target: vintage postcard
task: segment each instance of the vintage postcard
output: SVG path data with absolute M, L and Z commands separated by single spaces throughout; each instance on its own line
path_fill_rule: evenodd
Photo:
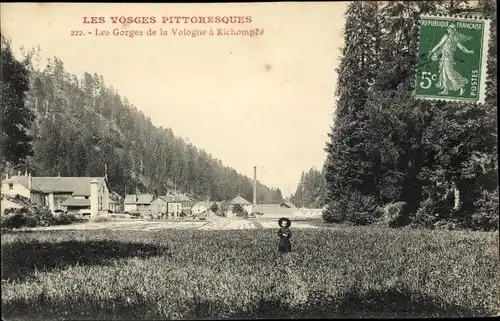
M 500 291 L 497 117 L 496 1 L 386 1 L 235 3 L 1 3 L 0 127 L 2 320 L 181 320 L 354 318 L 479 317 L 500 315 Z

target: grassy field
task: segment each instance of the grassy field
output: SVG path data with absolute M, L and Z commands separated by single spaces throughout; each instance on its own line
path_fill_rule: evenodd
M 367 228 L 343 228 L 339 229 L 294 230 L 294 252 L 284 256 L 276 252 L 277 242 L 274 230 L 216 231 L 178 230 L 150 231 L 47 231 L 2 233 L 2 315 L 6 321 L 21 318 L 38 319 L 117 319 L 268 318 L 330 317 L 491 316 L 500 312 L 499 296 L 500 276 L 498 233 L 485 233 L 373 229 Z

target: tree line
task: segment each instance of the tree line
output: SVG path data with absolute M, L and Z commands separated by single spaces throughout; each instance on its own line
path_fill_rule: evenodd
M 101 74 L 85 72 L 82 77 L 65 72 L 63 61 L 56 57 L 49 59 L 46 66 L 41 66 L 40 47 L 22 51 L 24 57 L 20 62 L 13 56 L 10 42 L 2 36 L 1 74 L 2 114 L 2 144 L 4 151 L 1 161 L 2 171 L 30 171 L 35 176 L 104 176 L 106 168 L 112 190 L 122 196 L 126 193 L 147 193 L 163 195 L 173 188 L 191 195 L 200 200 L 228 200 L 240 195 L 249 201 L 253 198 L 253 184 L 250 178 L 227 166 L 207 152 L 176 136 L 171 128 L 155 127 L 147 116 L 136 108 L 127 98 L 120 95 L 113 87 L 106 84 Z M 282 198 L 280 189 L 268 187 L 258 182 L 258 200 L 262 203 L 280 202 Z
M 290 200 L 296 207 L 315 208 L 321 208 L 325 205 L 326 197 L 326 183 L 324 175 L 324 169 L 320 171 L 313 167 L 307 172 L 302 172 L 301 178 L 299 182 L 296 190 L 294 194 L 290 196 Z
M 324 219 L 329 222 L 347 222 L 364 225 L 384 221 L 393 226 L 450 227 L 492 230 L 498 228 L 498 176 L 496 67 L 496 2 L 492 0 L 456 1 L 354 1 L 348 7 L 344 32 L 345 45 L 342 49 L 342 59 L 338 69 L 337 100 L 333 124 L 326 149 L 325 175 L 327 191 L 327 209 L 324 213 Z M 412 93 L 414 87 L 416 67 L 418 63 L 419 19 L 420 14 L 443 14 L 480 15 L 491 19 L 491 31 L 487 64 L 486 104 L 480 105 L 471 103 L 415 100 Z

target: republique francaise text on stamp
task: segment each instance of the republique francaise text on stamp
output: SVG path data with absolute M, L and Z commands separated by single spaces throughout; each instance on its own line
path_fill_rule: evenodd
M 489 36 L 489 20 L 481 19 L 468 19 L 456 17 L 421 15 L 419 47 L 419 62 L 417 70 L 415 96 L 420 99 L 459 101 L 466 101 L 480 103 L 484 103 L 487 72 L 486 65 Z

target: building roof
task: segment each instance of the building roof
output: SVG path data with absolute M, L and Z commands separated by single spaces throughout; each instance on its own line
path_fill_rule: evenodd
M 72 206 L 77 207 L 90 206 L 90 200 L 88 199 L 76 199 L 72 197 L 70 197 L 66 199 L 61 205 L 66 206 Z
M 292 214 L 295 210 L 296 209 L 285 207 L 283 207 L 279 204 L 258 204 L 254 209 L 255 212 L 260 212 L 264 214 Z
M 2 183 L 19 183 L 24 186 L 24 187 L 29 188 L 29 176 L 13 176 L 8 179 L 2 181 Z M 37 192 L 42 192 L 41 188 L 37 185 L 35 181 L 32 178 L 32 186 L 31 190 Z
M 192 200 L 190 198 L 186 196 L 181 194 L 176 194 L 178 195 L 172 195 L 160 196 L 167 202 L 188 202 Z
M 135 195 L 126 195 L 124 200 L 124 204 L 135 204 Z
M 283 207 L 294 208 L 295 210 L 296 206 L 294 204 L 289 201 L 287 201 L 280 204 L 282 205 L 281 206 Z
M 231 204 L 236 205 L 234 204 L 247 205 L 251 205 L 251 203 L 240 196 L 238 194 L 238 196 L 234 198 L 231 202 Z
M 149 194 L 139 194 L 141 195 L 137 195 L 137 199 L 136 204 L 150 204 L 153 200 L 154 196 Z
M 46 193 L 72 193 L 73 195 L 84 196 L 90 196 L 90 182 L 94 180 L 98 181 L 99 185 L 107 184 L 106 177 L 31 177 L 32 179 L 31 190 Z M 13 176 L 5 182 L 18 182 L 27 188 L 29 188 L 29 176 Z
M 202 206 L 208 209 L 210 209 L 211 206 L 215 203 L 217 202 L 198 202 L 194 204 L 193 207 L 196 206 L 202 207 Z
M 164 195 L 156 196 L 148 194 L 143 194 L 141 195 L 126 195 L 124 202 L 124 204 L 149 204 L 155 200 L 160 199 L 168 203 L 173 202 L 187 202 L 192 200 L 188 197 L 184 195 Z M 133 201 L 135 196 L 137 196 L 137 201 Z

